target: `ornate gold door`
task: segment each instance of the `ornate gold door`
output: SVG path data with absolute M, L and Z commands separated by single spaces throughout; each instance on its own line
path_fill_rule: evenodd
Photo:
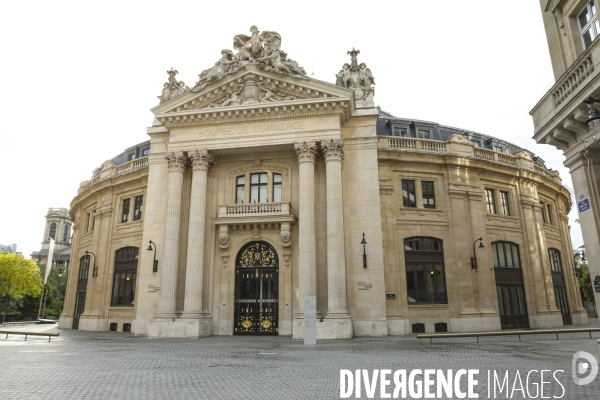
M 236 261 L 235 304 L 234 334 L 257 334 L 278 335 L 278 259 L 277 254 L 271 245 L 265 242 L 254 242 L 245 246 L 240 252 Z

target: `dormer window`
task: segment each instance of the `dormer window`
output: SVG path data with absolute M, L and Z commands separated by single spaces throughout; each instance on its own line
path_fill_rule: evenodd
M 426 129 L 418 129 L 417 133 L 417 137 L 420 139 L 431 139 L 431 131 Z
M 580 31 L 581 38 L 583 43 L 584 49 L 587 49 L 596 38 L 600 30 L 600 25 L 598 19 L 594 2 L 590 0 L 583 9 L 578 16 L 578 20 Z
M 393 125 L 392 128 L 392 136 L 404 137 L 408 137 L 409 135 L 409 131 L 408 126 L 401 126 Z

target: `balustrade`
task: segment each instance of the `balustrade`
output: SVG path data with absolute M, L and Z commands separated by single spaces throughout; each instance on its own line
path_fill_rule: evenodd
M 237 204 L 232 204 L 221 206 L 219 206 L 219 217 L 231 217 L 271 215 L 289 215 L 290 206 L 289 203 L 277 202 L 272 203 L 259 203 Z

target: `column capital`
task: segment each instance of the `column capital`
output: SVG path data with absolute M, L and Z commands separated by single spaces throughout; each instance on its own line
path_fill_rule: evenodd
M 179 170 L 183 171 L 185 169 L 186 159 L 184 152 L 181 151 L 177 152 L 170 152 L 164 155 L 167 161 L 169 171 L 170 170 Z
M 294 142 L 294 148 L 296 152 L 299 162 L 308 162 L 315 163 L 316 159 L 316 141 L 307 141 L 309 142 L 303 141 L 305 142 Z
M 321 142 L 321 146 L 324 157 L 326 162 L 333 160 L 341 161 L 344 157 L 344 146 L 343 139 L 328 139 L 330 140 L 325 140 Z
M 214 162 L 214 156 L 206 150 L 199 150 L 197 149 L 192 152 L 188 153 L 189 158 L 193 169 L 198 169 L 207 170 L 211 167 Z

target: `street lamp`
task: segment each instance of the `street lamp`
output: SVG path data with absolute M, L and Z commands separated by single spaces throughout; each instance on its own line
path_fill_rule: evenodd
M 578 260 L 582 262 L 586 262 L 585 252 L 582 248 L 581 250 L 577 250 L 574 254 L 574 275 L 579 278 L 579 273 Z
M 477 265 L 476 254 L 475 244 L 479 241 L 480 243 L 478 247 L 480 249 L 485 247 L 482 242 L 483 239 L 481 237 L 473 242 L 473 255 L 474 255 L 471 259 L 472 269 L 477 269 Z
M 146 250 L 150 251 L 154 250 L 153 269 L 153 273 L 156 273 L 158 270 L 158 261 L 156 258 L 156 244 L 152 241 L 150 239 L 148 249 Z
M 593 107 L 593 103 L 600 102 L 600 99 L 594 98 L 594 97 L 590 95 L 589 97 L 584 100 L 583 99 L 583 103 L 588 105 L 590 109 L 589 114 L 589 118 L 585 122 L 585 124 L 589 127 L 600 125 L 600 112 L 596 109 Z
M 367 269 L 367 262 L 366 247 L 367 241 L 366 243 L 364 231 L 363 233 L 363 237 L 361 243 L 363 246 L 363 268 Z
M 95 254 L 91 252 L 86 250 L 85 253 L 89 264 L 90 255 L 89 257 L 90 254 L 94 256 L 94 263 L 92 277 L 97 277 L 98 269 L 96 265 L 96 258 Z

